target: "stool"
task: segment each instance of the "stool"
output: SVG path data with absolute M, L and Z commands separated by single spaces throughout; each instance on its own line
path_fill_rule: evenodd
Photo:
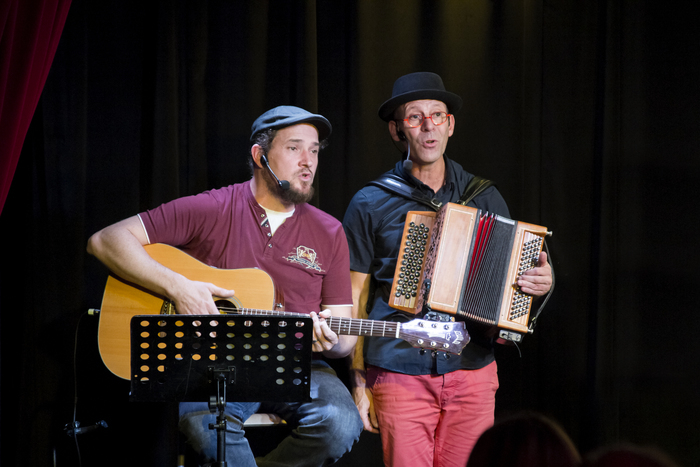
M 282 424 L 286 424 L 286 421 L 280 418 L 278 415 L 269 413 L 253 413 L 244 423 L 244 427 L 259 427 L 275 425 Z

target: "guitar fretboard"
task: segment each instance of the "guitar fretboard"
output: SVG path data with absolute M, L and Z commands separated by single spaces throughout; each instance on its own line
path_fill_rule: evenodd
M 380 321 L 365 319 L 338 317 L 330 316 L 326 321 L 330 329 L 337 334 L 360 336 L 381 337 L 393 337 L 397 338 L 401 337 L 401 324 L 396 322 Z M 247 308 L 233 309 L 222 308 L 220 311 L 225 314 L 233 314 L 267 316 L 302 317 L 309 317 L 310 315 L 305 313 L 283 312 Z

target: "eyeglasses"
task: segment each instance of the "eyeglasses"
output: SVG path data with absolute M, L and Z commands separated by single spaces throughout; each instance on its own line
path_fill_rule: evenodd
M 438 126 L 444 124 L 451 115 L 445 112 L 439 111 L 440 112 L 435 112 L 428 116 L 424 116 L 419 114 L 412 115 L 407 118 L 403 119 L 409 126 L 414 128 L 422 125 L 425 119 L 430 119 L 434 125 Z

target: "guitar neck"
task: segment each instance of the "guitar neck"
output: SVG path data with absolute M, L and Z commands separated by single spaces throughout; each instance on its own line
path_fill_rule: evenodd
M 393 337 L 397 338 L 401 337 L 401 324 L 394 322 L 330 316 L 326 321 L 330 329 L 337 334 L 358 336 L 381 337 Z M 310 315 L 305 313 L 283 312 L 245 308 L 242 308 L 227 312 L 233 314 L 266 316 L 309 317 Z

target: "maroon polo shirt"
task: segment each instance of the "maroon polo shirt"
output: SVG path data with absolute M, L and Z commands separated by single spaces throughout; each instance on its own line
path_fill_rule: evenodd
M 177 199 L 140 214 L 149 243 L 162 243 L 175 246 L 204 263 L 217 268 L 232 269 L 256 267 L 265 271 L 271 276 L 275 284 L 283 293 L 286 311 L 307 313 L 320 310 L 321 305 L 352 305 L 349 260 L 347 241 L 340 222 L 331 216 L 308 204 L 297 205 L 293 214 L 272 235 L 265 211 L 254 199 L 249 181 L 192 196 Z

